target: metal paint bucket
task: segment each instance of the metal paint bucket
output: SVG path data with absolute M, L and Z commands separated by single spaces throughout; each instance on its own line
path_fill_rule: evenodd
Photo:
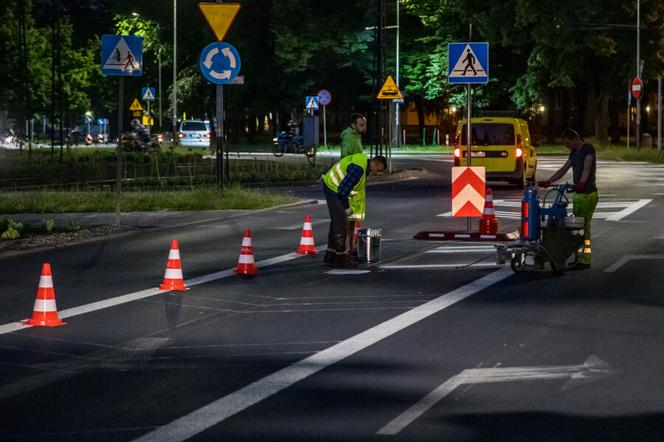
M 363 263 L 373 263 L 381 261 L 380 260 L 382 229 L 363 228 L 359 230 L 359 242 L 358 247 L 359 257 L 359 261 Z

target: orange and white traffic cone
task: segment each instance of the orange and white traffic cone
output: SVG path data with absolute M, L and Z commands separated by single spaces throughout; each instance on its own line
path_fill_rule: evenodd
M 479 234 L 496 234 L 498 230 L 498 221 L 495 215 L 491 188 L 487 188 L 486 191 L 485 204 L 482 216 L 479 222 Z
M 237 274 L 245 276 L 252 276 L 257 274 L 257 270 L 254 259 L 251 237 L 251 231 L 247 228 L 245 231 L 237 266 L 234 271 Z
M 37 326 L 60 326 L 66 324 L 60 320 L 58 315 L 52 278 L 51 268 L 49 263 L 43 263 L 41 275 L 38 288 L 37 297 L 34 305 L 32 317 L 26 321 L 28 325 Z
M 302 254 L 312 255 L 317 253 L 314 240 L 311 219 L 311 215 L 306 215 L 301 236 L 300 244 L 295 253 Z
M 357 256 L 358 254 L 358 246 L 360 237 L 361 221 L 355 221 L 354 223 L 354 227 L 351 240 L 351 253 Z
M 159 287 L 160 290 L 177 291 L 184 291 L 189 289 L 184 283 L 180 256 L 179 251 L 178 240 L 172 240 L 163 282 Z

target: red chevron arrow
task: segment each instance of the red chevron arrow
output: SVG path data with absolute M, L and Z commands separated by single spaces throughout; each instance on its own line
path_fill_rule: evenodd
M 484 167 L 453 167 L 452 172 L 452 215 L 456 217 L 481 217 L 485 201 L 485 171 Z

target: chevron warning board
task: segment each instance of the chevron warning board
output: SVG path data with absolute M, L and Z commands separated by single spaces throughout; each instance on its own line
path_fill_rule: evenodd
M 485 167 L 452 167 L 452 216 L 457 217 L 481 217 L 482 215 L 485 202 Z

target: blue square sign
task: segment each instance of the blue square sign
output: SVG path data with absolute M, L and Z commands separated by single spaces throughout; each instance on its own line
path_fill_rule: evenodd
M 489 46 L 488 42 L 465 42 L 463 43 L 452 43 L 448 44 L 448 83 L 453 84 L 486 84 L 489 80 Z

